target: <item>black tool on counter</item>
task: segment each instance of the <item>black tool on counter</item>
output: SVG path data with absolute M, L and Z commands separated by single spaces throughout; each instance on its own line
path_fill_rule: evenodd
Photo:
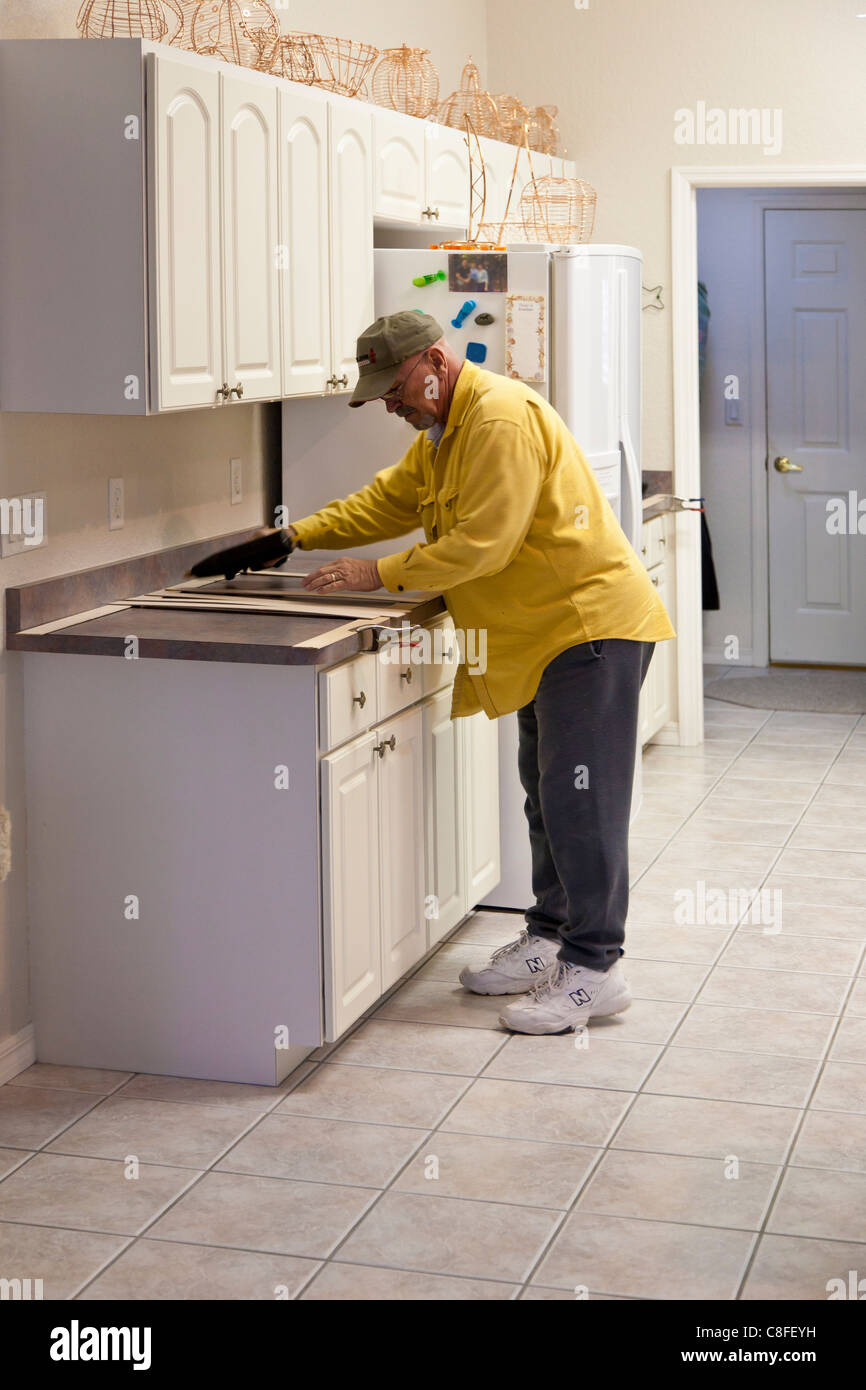
M 230 581 L 239 572 L 259 569 L 272 562 L 277 562 L 274 567 L 284 563 L 294 548 L 294 540 L 286 529 L 281 529 L 242 544 L 219 551 L 201 560 L 190 569 L 189 574 L 194 577 L 223 576 Z

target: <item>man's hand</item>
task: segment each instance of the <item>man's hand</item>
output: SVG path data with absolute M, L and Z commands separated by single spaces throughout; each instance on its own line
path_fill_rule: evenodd
M 383 586 L 375 561 L 344 557 L 327 564 L 305 576 L 302 582 L 302 587 L 313 592 L 334 593 L 340 590 L 373 591 Z

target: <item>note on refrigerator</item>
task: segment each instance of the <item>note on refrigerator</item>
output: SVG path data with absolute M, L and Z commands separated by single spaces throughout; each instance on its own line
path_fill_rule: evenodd
M 510 293 L 506 295 L 505 331 L 506 343 L 505 375 L 529 382 L 546 381 L 545 339 L 546 335 L 545 326 L 546 295 Z

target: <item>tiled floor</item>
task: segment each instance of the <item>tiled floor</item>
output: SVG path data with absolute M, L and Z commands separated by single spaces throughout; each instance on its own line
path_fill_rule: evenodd
M 515 935 L 520 917 L 480 912 L 342 1044 L 319 1052 L 279 1089 L 37 1066 L 0 1088 L 0 1276 L 42 1278 L 46 1298 L 573 1299 L 577 1289 L 603 1299 L 825 1299 L 827 1280 L 866 1272 L 866 717 L 767 713 L 708 700 L 705 744 L 698 750 L 654 745 L 645 756 L 644 800 L 632 841 L 633 891 L 626 964 L 636 1001 L 629 1012 L 576 1035 L 534 1038 L 507 1034 L 497 1023 L 498 1001 L 464 994 L 455 983 L 462 964 Z M 764 889 L 754 908 L 745 894 Z

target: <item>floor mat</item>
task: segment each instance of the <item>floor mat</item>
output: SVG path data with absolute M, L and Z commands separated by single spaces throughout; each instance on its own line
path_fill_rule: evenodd
M 866 714 L 866 671 L 770 667 L 762 668 L 741 668 L 705 684 L 705 697 L 759 709 L 847 714 Z

